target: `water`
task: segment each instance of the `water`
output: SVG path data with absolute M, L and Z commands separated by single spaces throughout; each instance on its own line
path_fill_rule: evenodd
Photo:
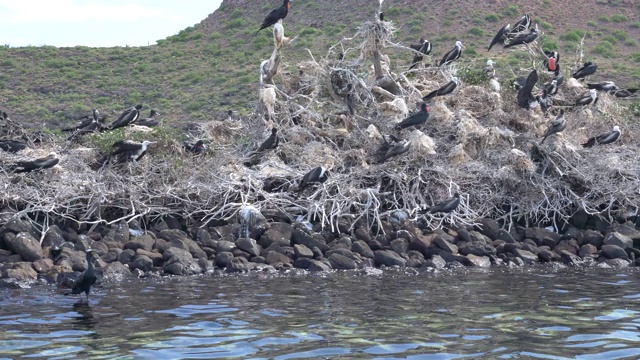
M 106 284 L 96 290 L 89 306 L 76 304 L 77 298 L 61 296 L 53 287 L 41 285 L 26 289 L 0 289 L 0 358 L 68 359 L 79 358 L 104 359 L 203 359 L 226 358 L 293 359 L 307 358 L 380 359 L 640 359 L 640 272 L 636 270 L 617 270 L 591 269 L 551 271 L 542 269 L 529 270 L 501 270 L 448 273 L 353 272 L 324 274 L 256 274 L 219 277 L 210 276 L 138 280 L 117 284 Z

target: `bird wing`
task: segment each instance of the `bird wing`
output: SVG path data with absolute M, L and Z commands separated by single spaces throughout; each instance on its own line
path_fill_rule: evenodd
M 440 96 L 449 94 L 454 91 L 457 86 L 456 82 L 452 80 L 453 81 L 451 81 L 439 89 L 437 90 L 438 92 L 439 97 Z
M 618 138 L 620 134 L 621 133 L 614 131 L 609 132 L 609 133 L 598 136 L 596 140 L 598 144 L 608 144 L 613 142 L 618 139 Z
M 519 90 L 517 99 L 520 106 L 524 108 L 528 108 L 529 102 L 533 97 L 532 95 L 532 91 L 534 87 L 538 80 L 537 70 L 533 70 L 528 76 L 524 86 Z
M 504 41 L 506 37 L 505 34 L 509 25 L 505 25 L 500 29 L 491 42 L 489 46 L 487 51 L 490 51 L 493 46 L 501 41 Z

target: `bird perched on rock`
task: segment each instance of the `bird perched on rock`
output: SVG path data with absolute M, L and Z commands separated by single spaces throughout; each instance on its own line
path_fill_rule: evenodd
M 423 101 L 427 101 L 438 96 L 442 96 L 447 95 L 453 92 L 459 84 L 459 80 L 455 77 L 452 77 L 450 82 L 449 80 L 449 82 L 438 89 L 431 92 L 422 98 Z
M 18 152 L 25 149 L 27 147 L 27 143 L 25 141 L 21 140 L 4 139 L 0 139 L 0 149 L 7 152 L 14 153 Z
M 418 53 L 420 54 L 415 54 L 409 69 L 410 70 L 414 68 L 422 61 L 424 57 L 423 55 L 429 55 L 432 49 L 432 44 L 427 40 L 421 38 L 421 42 L 420 47 L 416 50 L 420 52 Z
M 581 106 L 594 105 L 597 103 L 598 99 L 597 90 L 593 89 L 590 89 L 588 93 L 586 93 L 582 96 L 576 100 L 576 105 Z
M 438 64 L 440 66 L 449 64 L 460 57 L 462 53 L 462 49 L 464 46 L 460 41 L 456 41 L 454 48 L 445 54 Z
M 87 303 L 89 302 L 89 295 L 91 287 L 96 281 L 97 279 L 93 262 L 94 258 L 94 250 L 88 249 L 86 252 L 87 267 L 86 269 L 75 282 L 70 292 L 65 293 L 65 295 L 74 294 L 80 294 L 80 299 L 82 302 L 82 297 L 81 295 L 84 291 L 85 295 L 86 293 Z
M 508 38 L 508 36 L 510 32 L 510 24 L 507 24 L 500 29 L 495 36 L 488 47 L 487 51 L 490 51 L 493 46 L 499 43 L 504 43 Z
M 449 213 L 455 210 L 459 206 L 460 202 L 460 193 L 455 193 L 453 197 L 445 200 L 431 207 L 423 208 L 421 212 L 424 213 Z
M 543 136 L 541 143 L 542 145 L 548 136 L 562 132 L 566 127 L 566 122 L 564 114 L 564 110 L 560 110 L 560 112 L 558 116 L 552 121 L 551 122 L 543 135 Z
M 420 111 L 411 115 L 403 120 L 395 126 L 399 129 L 403 129 L 411 126 L 420 125 L 425 123 L 429 117 L 429 110 L 427 104 L 423 102 L 420 107 Z
M 300 182 L 297 192 L 297 196 L 299 196 L 305 188 L 312 184 L 320 184 L 325 182 L 328 178 L 329 174 L 326 168 L 319 166 L 306 173 Z
M 199 140 L 194 143 L 191 143 L 187 142 L 183 143 L 183 148 L 187 151 L 194 154 L 200 154 L 206 151 L 207 147 L 204 143 L 203 140 Z
M 582 67 L 572 74 L 572 77 L 578 79 L 586 78 L 586 77 L 595 73 L 597 69 L 597 65 L 592 63 L 593 62 L 589 61 L 584 63 L 583 67 Z
M 407 140 L 398 138 L 393 135 L 389 135 L 390 141 L 383 137 L 383 142 L 376 152 L 375 155 L 377 163 L 379 164 L 383 163 L 389 159 L 396 156 L 400 155 L 409 151 L 411 146 L 411 142 Z
M 256 35 L 259 31 L 275 24 L 280 20 L 285 18 L 287 16 L 290 5 L 290 0 L 284 0 L 283 5 L 271 11 L 264 20 L 261 26 L 256 33 Z
M 113 144 L 112 146 L 114 149 L 108 158 L 114 158 L 121 163 L 135 161 L 139 161 L 146 153 L 149 145 L 156 142 L 146 141 L 146 140 L 141 143 L 136 142 L 128 140 L 122 140 Z
M 135 124 L 142 126 L 153 127 L 158 125 L 158 120 L 155 118 L 161 114 L 152 108 L 150 111 L 149 117 L 144 118 L 142 119 L 138 119 Z
M 16 163 L 9 165 L 9 171 L 16 173 L 22 173 L 51 168 L 58 164 L 59 160 L 55 152 L 51 152 L 48 156 L 29 161 L 17 161 Z
M 117 128 L 124 127 L 135 122 L 139 117 L 139 111 L 143 105 L 139 104 L 135 106 L 127 109 L 122 112 L 122 113 L 109 127 L 110 130 L 113 130 Z
M 621 134 L 621 130 L 618 126 L 614 126 L 612 131 L 608 133 L 597 136 L 591 137 L 586 142 L 581 145 L 585 148 L 590 148 L 596 145 L 600 145 L 609 144 L 615 142 L 619 138 Z

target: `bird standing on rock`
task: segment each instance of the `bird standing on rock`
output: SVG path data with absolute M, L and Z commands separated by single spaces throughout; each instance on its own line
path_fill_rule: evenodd
M 256 35 L 259 31 L 275 24 L 280 20 L 285 18 L 287 16 L 290 5 L 290 0 L 284 0 L 283 5 L 271 11 L 264 20 L 261 26 L 256 33 Z
M 94 250 L 88 249 L 86 252 L 87 268 L 80 276 L 75 282 L 71 290 L 64 295 L 75 294 L 80 294 L 80 299 L 82 302 L 82 297 L 81 295 L 84 291 L 85 295 L 86 293 L 87 303 L 89 302 L 89 295 L 91 287 L 96 281 L 97 279 L 93 262 Z

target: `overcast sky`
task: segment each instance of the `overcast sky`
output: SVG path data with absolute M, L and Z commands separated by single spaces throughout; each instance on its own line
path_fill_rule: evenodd
M 8 44 L 13 47 L 31 45 L 35 46 L 50 45 L 59 47 L 80 45 L 92 47 L 153 45 L 156 41 L 177 33 L 184 28 L 197 24 L 220 6 L 222 0 L 0 0 L 0 45 Z

